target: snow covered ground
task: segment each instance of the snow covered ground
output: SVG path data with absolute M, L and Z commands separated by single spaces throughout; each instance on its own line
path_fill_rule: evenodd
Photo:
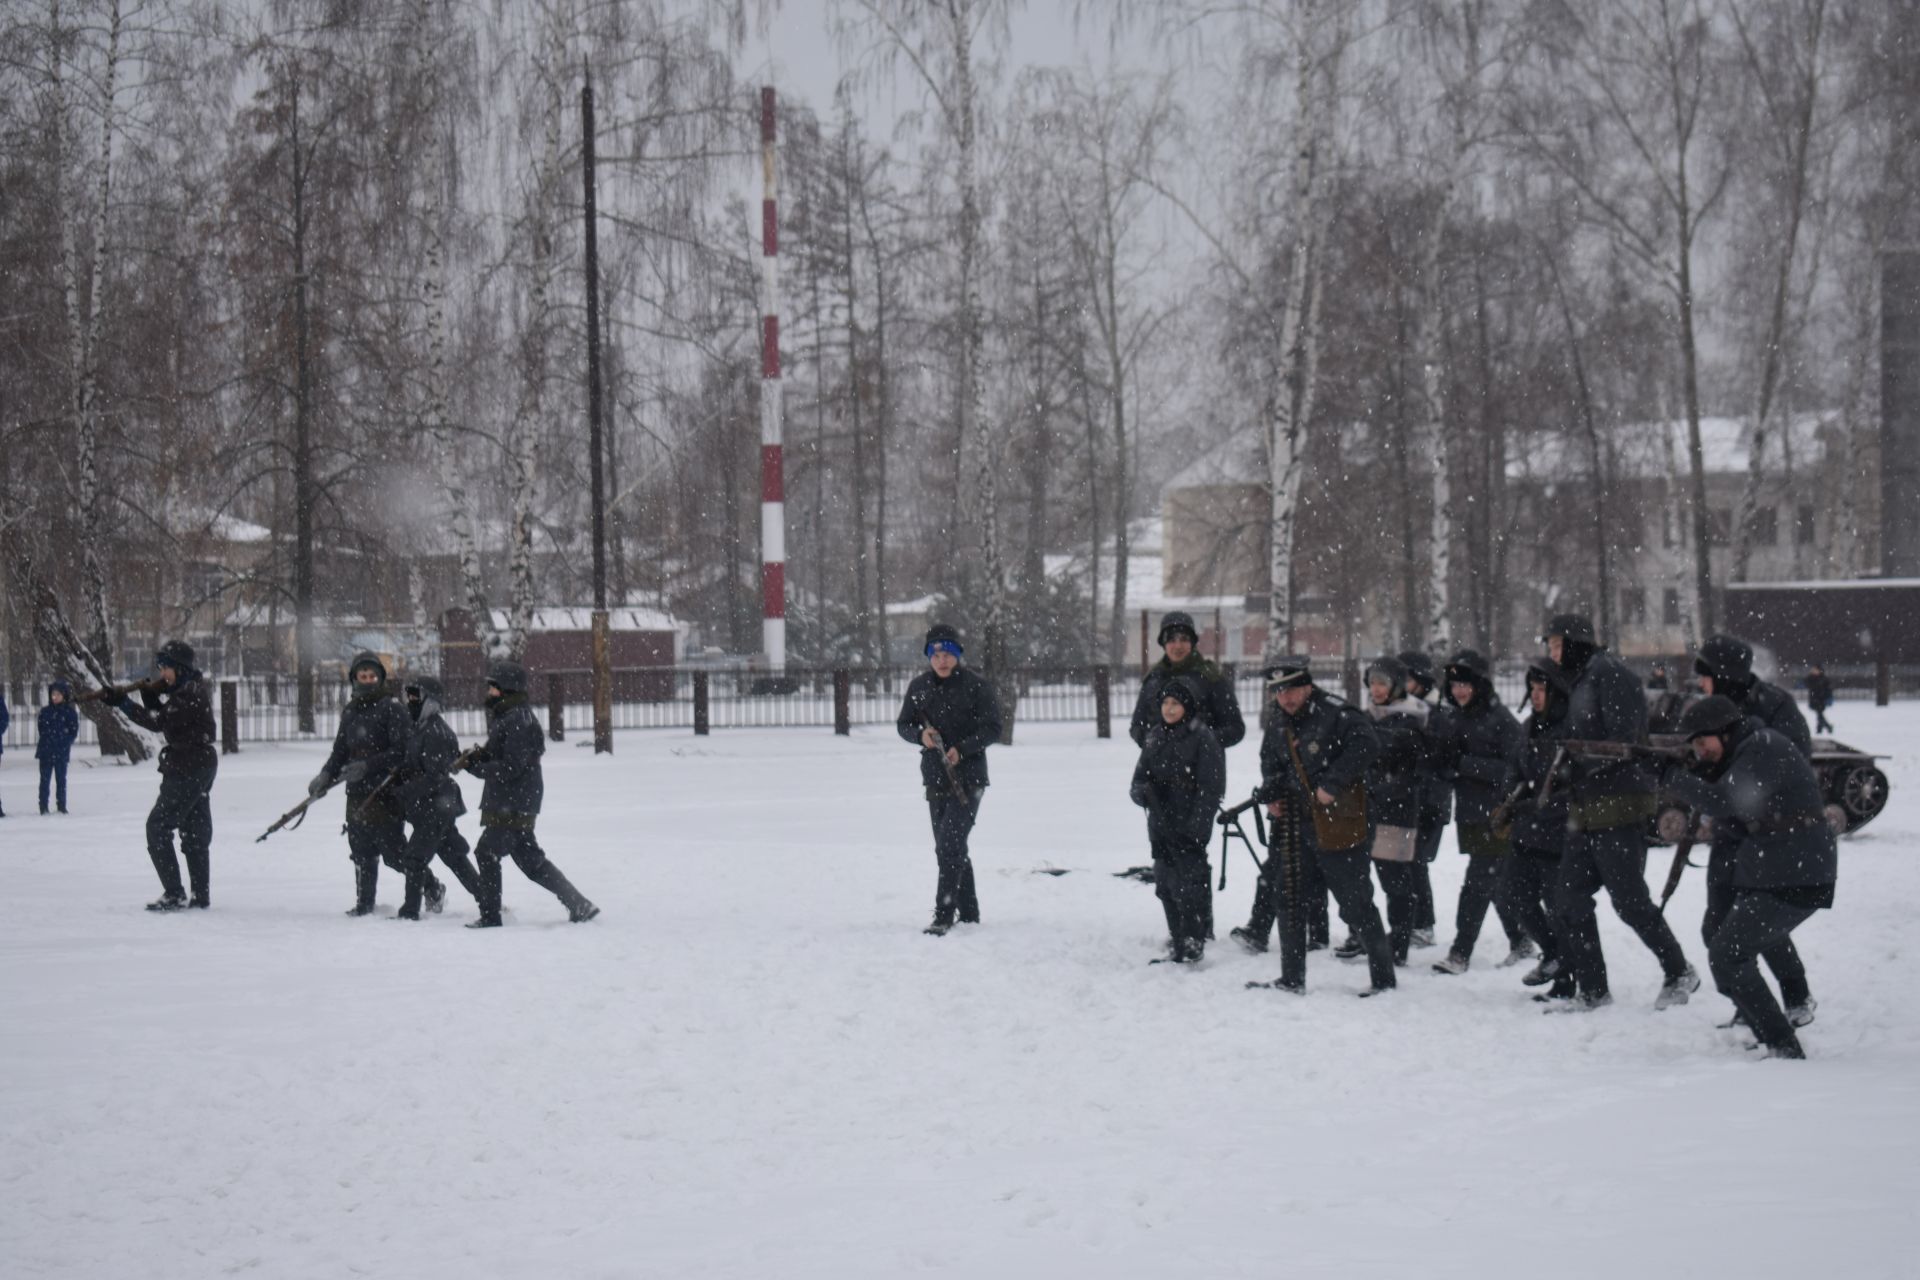
M 1805 1064 L 1748 1061 L 1716 995 L 1655 1015 L 1656 965 L 1602 907 L 1618 1005 L 1593 1017 L 1539 1017 L 1489 926 L 1475 970 L 1457 979 L 1428 974 L 1425 951 L 1392 999 L 1355 1001 L 1365 971 L 1315 955 L 1306 1000 L 1243 989 L 1278 966 L 1218 945 L 1198 972 L 1146 966 L 1162 935 L 1152 890 L 1106 873 L 1145 860 L 1143 820 L 1126 799 L 1131 744 L 1095 741 L 1088 725 L 1033 726 L 1001 751 L 974 844 L 985 924 L 939 940 L 923 936 L 935 872 L 912 752 L 889 731 L 626 732 L 609 760 L 570 743 L 550 749 L 543 844 L 606 914 L 583 927 L 508 867 L 509 928 L 477 933 L 458 887 L 443 918 L 395 923 L 399 883 L 385 875 L 378 916 L 355 921 L 337 799 L 299 831 L 251 842 L 318 766 L 319 746 L 254 747 L 224 762 L 216 793 L 214 910 L 161 917 L 138 909 L 158 891 L 140 843 L 152 773 L 75 764 L 71 818 L 34 817 L 26 752 L 0 762 L 7 923 L 0 937 L 0 1274 L 97 1277 L 1182 1276 L 1914 1276 L 1911 1207 L 1920 1200 L 1920 1014 L 1911 923 L 1920 893 L 1920 707 L 1844 707 L 1843 739 L 1893 756 L 1890 811 L 1844 847 L 1838 905 L 1799 933 L 1821 1004 Z M 1671 909 L 1696 964 L 1702 881 L 1695 871 Z M 1242 853 L 1217 907 L 1222 927 L 1245 916 L 1253 877 Z M 1462 865 L 1450 846 L 1435 871 L 1443 921 L 1450 916 Z M 1236 795 L 1256 780 L 1252 743 L 1230 752 Z

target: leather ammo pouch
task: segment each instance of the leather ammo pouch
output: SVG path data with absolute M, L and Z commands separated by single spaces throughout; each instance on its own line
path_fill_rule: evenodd
M 1307 776 L 1294 734 L 1288 731 L 1287 740 L 1290 754 L 1302 787 L 1314 830 L 1316 844 L 1323 851 L 1336 852 L 1352 848 L 1366 840 L 1368 826 L 1365 788 L 1363 782 L 1357 782 L 1336 795 L 1333 805 L 1323 806 L 1314 798 L 1315 786 Z

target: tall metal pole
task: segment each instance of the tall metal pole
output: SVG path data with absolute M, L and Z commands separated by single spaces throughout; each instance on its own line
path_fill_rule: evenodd
M 583 62 L 584 83 L 581 98 L 582 122 L 588 360 L 589 432 L 594 605 L 592 627 L 594 746 L 595 754 L 612 751 L 611 722 L 611 682 L 606 577 L 600 326 L 596 227 L 595 122 L 590 70 Z
M 786 657 L 783 452 L 779 338 L 778 248 L 775 147 L 776 135 L 775 90 L 769 85 L 761 90 L 761 143 L 763 170 L 763 287 L 761 420 L 762 436 L 762 546 L 763 644 L 770 674 L 783 675 Z

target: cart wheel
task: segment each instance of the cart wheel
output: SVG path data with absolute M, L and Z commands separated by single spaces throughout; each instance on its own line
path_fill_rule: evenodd
M 1856 829 L 1875 817 L 1885 805 L 1890 785 L 1884 773 L 1870 765 L 1861 765 L 1848 773 L 1843 782 L 1841 799 L 1850 819 L 1849 829 Z

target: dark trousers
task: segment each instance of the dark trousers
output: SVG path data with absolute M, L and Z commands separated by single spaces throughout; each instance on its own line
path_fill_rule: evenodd
M 979 908 L 968 842 L 984 794 L 983 789 L 971 789 L 964 801 L 946 789 L 929 788 L 928 800 L 938 871 L 934 914 L 937 921 L 951 925 L 956 917 L 962 922 L 973 923 L 979 921 Z
M 1285 904 L 1290 901 L 1297 902 L 1305 918 L 1306 946 L 1324 947 L 1330 944 L 1330 924 L 1327 884 L 1317 861 L 1309 854 L 1296 857 L 1294 866 L 1289 868 L 1280 855 L 1292 840 L 1300 848 L 1298 831 L 1291 816 L 1284 814 L 1273 820 L 1270 853 L 1258 880 L 1252 909 L 1246 930 L 1263 945 L 1271 934 Z M 1288 885 L 1294 886 L 1289 896 Z
M 1413 929 L 1432 931 L 1437 924 L 1429 867 L 1437 858 L 1441 842 L 1447 823 L 1436 815 L 1423 815 L 1419 821 L 1415 860 L 1411 879 L 1414 898 Z
M 1796 1038 L 1789 1020 L 1758 969 L 1760 957 L 1790 943 L 1790 933 L 1812 916 L 1814 908 L 1795 905 L 1765 891 L 1736 890 L 1731 908 L 1709 943 L 1709 963 L 1717 988 L 1732 1000 L 1762 1044 L 1772 1046 L 1792 1042 Z
M 1565 959 L 1571 964 L 1579 989 L 1593 997 L 1610 991 L 1597 923 L 1596 894 L 1605 886 L 1616 913 L 1657 957 L 1666 979 L 1678 978 L 1688 966 L 1681 945 L 1651 899 L 1645 877 L 1646 847 L 1641 827 L 1633 824 L 1597 832 L 1569 831 L 1554 896 L 1556 924 L 1560 931 Z
M 1816 718 L 1815 732 L 1822 733 L 1830 733 L 1834 731 L 1825 714 L 1826 706 L 1813 708 Z
M 1378 989 L 1396 986 L 1391 946 L 1373 898 L 1368 854 L 1361 852 L 1320 853 L 1307 848 L 1296 857 L 1277 849 L 1269 862 L 1281 862 L 1282 909 L 1280 919 L 1282 983 L 1304 986 L 1308 937 L 1307 902 L 1301 901 L 1306 878 L 1303 871 L 1308 862 L 1317 864 L 1323 887 L 1314 896 L 1330 891 L 1349 932 L 1360 939 L 1367 953 L 1372 985 Z
M 402 871 L 406 836 L 396 811 L 382 807 L 381 798 L 377 798 L 363 821 L 358 815 L 366 798 L 349 792 L 346 802 L 348 816 L 347 832 L 350 854 L 355 870 L 355 902 L 357 910 L 371 910 L 376 899 L 381 862 Z
M 45 813 L 48 809 L 50 782 L 55 784 L 54 789 L 57 799 L 57 809 L 64 814 L 67 808 L 67 779 L 69 764 L 67 759 L 50 760 L 44 758 L 39 760 L 39 777 L 38 800 L 40 812 Z
M 1396 964 L 1407 964 L 1417 911 L 1416 885 L 1417 871 L 1425 870 L 1418 861 L 1404 862 L 1374 860 L 1373 868 L 1379 879 L 1386 899 L 1391 951 Z
M 1543 961 L 1558 960 L 1562 955 L 1558 932 L 1554 925 L 1550 904 L 1554 883 L 1558 879 L 1559 854 L 1516 846 L 1511 856 L 1504 860 L 1505 894 L 1508 905 L 1525 934 L 1538 946 Z
M 1464 958 L 1471 958 L 1489 906 L 1493 906 L 1512 949 L 1520 946 L 1525 937 L 1517 914 L 1511 909 L 1503 889 L 1503 867 L 1512 855 L 1491 855 L 1468 855 L 1468 870 L 1460 891 L 1456 912 L 1456 933 L 1449 953 Z
M 455 877 L 477 902 L 481 893 L 478 876 L 468 857 L 470 846 L 452 819 L 423 822 L 415 822 L 396 866 L 406 877 L 406 889 L 401 914 L 410 917 L 417 916 L 423 898 L 436 899 L 444 893 L 444 887 L 432 873 L 431 864 L 436 856 L 449 868 Z
M 1168 838 L 1153 841 L 1153 859 L 1156 895 L 1161 901 L 1175 957 L 1196 960 L 1202 955 L 1210 923 L 1211 873 L 1206 842 Z
M 149 856 L 167 895 L 184 897 L 173 833 L 179 834 L 179 858 L 184 858 L 192 891 L 192 900 L 205 905 L 210 899 L 210 845 L 213 832 L 209 796 L 217 771 L 217 764 L 198 770 L 162 773 L 159 794 L 147 820 L 146 833 Z
M 1732 912 L 1740 892 L 1734 885 L 1735 861 L 1733 855 L 1714 853 L 1709 860 L 1706 883 L 1707 901 L 1702 927 L 1703 937 L 1710 948 Z M 1811 995 L 1805 968 L 1790 937 L 1782 937 L 1780 942 L 1759 953 L 1779 983 L 1781 1000 L 1789 1008 L 1807 1003 Z
M 478 863 L 479 906 L 481 920 L 499 923 L 502 904 L 502 861 L 510 857 L 529 880 L 553 893 L 572 914 L 589 902 L 546 856 L 538 844 L 533 830 L 488 826 L 483 829 L 475 853 Z

